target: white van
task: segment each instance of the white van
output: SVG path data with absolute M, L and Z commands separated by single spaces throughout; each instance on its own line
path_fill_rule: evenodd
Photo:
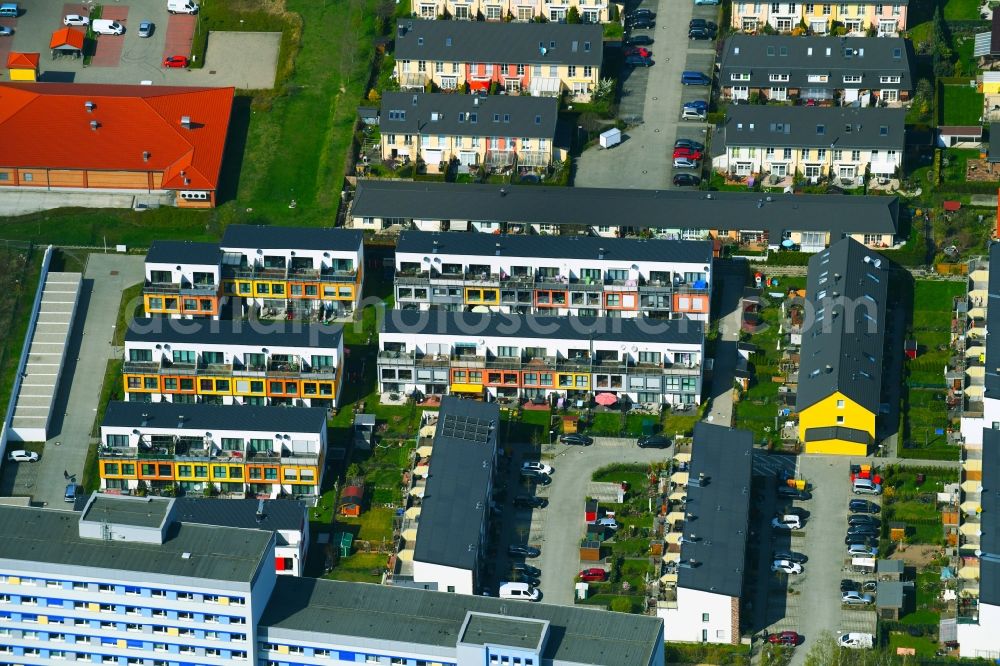
M 124 26 L 118 22 L 113 20 L 99 19 L 92 21 L 91 26 L 94 33 L 101 35 L 120 35 L 124 34 L 125 30 Z
M 856 649 L 869 649 L 873 647 L 874 638 L 872 634 L 866 633 L 852 632 L 840 636 L 837 643 L 842 647 Z
M 863 494 L 880 495 L 882 491 L 881 485 L 869 479 L 857 478 L 853 482 L 853 490 L 854 494 Z
M 540 591 L 526 583 L 520 582 L 504 582 L 499 589 L 499 597 L 502 599 L 510 599 L 532 601 L 538 601 L 540 597 Z
M 191 0 L 168 0 L 167 5 L 168 12 L 174 14 L 180 13 L 187 14 L 196 14 L 199 10 L 199 5 Z

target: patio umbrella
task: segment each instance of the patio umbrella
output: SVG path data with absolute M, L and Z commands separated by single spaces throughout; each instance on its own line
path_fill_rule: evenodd
M 596 395 L 595 400 L 596 403 L 603 406 L 608 406 L 613 405 L 618 402 L 618 398 L 614 393 L 600 393 Z

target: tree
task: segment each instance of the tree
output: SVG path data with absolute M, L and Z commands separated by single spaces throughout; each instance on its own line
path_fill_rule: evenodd
M 571 6 L 568 11 L 566 15 L 566 24 L 577 24 L 581 23 L 581 18 L 578 10 L 576 6 Z
M 940 4 L 935 10 L 932 26 L 932 66 L 935 78 L 945 77 L 953 75 L 953 66 L 951 61 L 952 53 L 948 45 L 950 41 L 950 35 L 944 21 Z

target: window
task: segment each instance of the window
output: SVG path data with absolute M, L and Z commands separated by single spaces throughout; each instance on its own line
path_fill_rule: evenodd
M 709 622 L 710 614 L 708 613 L 702 613 L 702 622 Z
M 858 74 L 853 74 L 851 75 L 843 75 L 843 83 L 862 83 L 862 75 Z
M 769 80 L 773 82 L 785 82 L 789 81 L 789 74 L 769 74 Z
M 880 76 L 880 83 L 900 83 L 902 77 L 898 76 Z
M 822 10 L 823 15 L 830 15 L 831 11 L 831 5 L 829 4 L 824 4 L 823 7 L 823 12 Z
M 571 65 L 569 66 L 568 67 L 568 77 L 573 79 L 576 75 L 576 69 L 577 69 L 575 65 Z
M 732 73 L 730 78 L 734 81 L 750 81 L 750 73 Z

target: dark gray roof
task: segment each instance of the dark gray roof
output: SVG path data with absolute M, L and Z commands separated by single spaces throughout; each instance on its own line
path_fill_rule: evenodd
M 491 481 L 496 457 L 499 406 L 445 395 L 441 403 L 421 509 L 414 553 L 414 561 L 472 570 L 479 560 L 480 534 L 489 509 Z
M 848 38 L 819 36 L 799 37 L 780 35 L 751 35 L 739 33 L 731 36 L 726 40 L 720 60 L 720 84 L 725 87 L 740 85 L 756 88 L 770 88 L 773 84 L 769 80 L 770 74 L 788 74 L 789 80 L 784 85 L 789 88 L 811 88 L 829 90 L 840 90 L 847 88 L 877 89 L 884 88 L 912 89 L 907 41 L 901 38 Z M 880 84 L 880 76 L 901 76 L 900 84 Z M 860 83 L 844 83 L 843 75 L 859 75 L 863 76 Z M 750 80 L 735 82 L 730 77 L 734 74 L 750 74 Z M 809 82 L 809 75 L 827 75 L 827 82 Z
M 129 323 L 125 338 L 126 342 L 180 343 L 261 346 L 276 346 L 332 349 L 338 346 L 342 336 L 342 325 L 322 325 L 282 321 L 268 322 L 253 320 L 222 320 L 196 319 L 184 320 L 161 318 L 136 318 Z
M 454 312 L 441 310 L 424 311 L 386 310 L 380 332 L 387 333 L 451 335 L 465 335 L 471 339 L 477 336 L 514 336 L 533 339 L 570 339 L 621 342 L 651 342 L 698 345 L 702 343 L 704 335 L 704 322 L 685 319 L 669 320 L 641 317 L 628 318 L 614 317 L 589 317 L 530 315 L 499 313 Z
M 905 562 L 901 560 L 885 559 L 879 559 L 877 562 L 877 569 L 879 573 L 893 573 L 902 574 L 905 570 Z
M 157 497 L 139 498 L 127 497 L 95 493 L 92 494 L 81 515 L 81 520 L 92 522 L 106 522 L 110 524 L 133 526 L 151 528 L 161 526 L 166 518 L 170 504 L 170 499 Z
M 1000 398 L 1000 344 L 994 342 L 990 344 L 987 337 L 985 365 L 984 395 L 989 398 Z M 1000 270 L 991 270 L 988 279 L 988 293 L 986 317 L 987 331 L 991 326 L 995 332 L 1000 330 Z M 1000 243 L 993 243 L 989 249 L 989 263 L 991 267 L 1000 267 Z
M 499 616 L 488 614 L 470 613 L 469 617 L 464 630 L 459 638 L 460 642 L 475 645 L 501 645 L 532 650 L 537 650 L 540 646 L 545 630 L 545 621 L 507 616 Z
M 1000 161 L 1000 122 L 995 122 L 989 124 L 989 137 L 988 162 L 995 163 Z M 998 12 L 998 16 L 1000 16 L 1000 12 Z
M 395 56 L 397 60 L 426 61 L 558 65 L 563 64 L 601 67 L 603 53 L 603 26 L 596 24 L 532 23 L 515 23 L 405 19 L 397 22 L 397 33 L 395 41 Z
M 270 554 L 271 534 L 255 530 L 173 523 L 167 530 L 167 538 L 163 544 L 153 544 L 80 538 L 78 528 L 79 513 L 26 507 L 0 506 L 0 560 L 26 561 L 31 566 L 38 563 L 63 567 L 66 573 L 74 567 L 127 571 L 143 574 L 245 582 L 250 582 L 264 557 Z
M 741 597 L 748 534 L 753 453 L 753 437 L 751 431 L 729 428 L 700 422 L 695 425 L 685 511 L 696 517 L 686 522 L 678 570 L 678 586 L 733 597 Z M 705 481 L 699 486 L 698 481 L 703 473 Z
M 182 404 L 163 401 L 147 403 L 138 402 L 110 401 L 101 426 L 141 428 L 175 428 L 180 422 L 179 417 L 183 417 L 183 428 L 192 430 L 237 429 L 247 432 L 279 432 L 320 433 L 326 426 L 326 409 L 316 407 L 283 407 L 240 405 Z
M 549 637 L 541 654 L 546 663 L 581 664 L 600 666 L 648 666 L 657 650 L 662 650 L 663 621 L 655 617 L 602 611 L 578 606 L 559 606 L 542 603 L 515 603 L 494 598 L 361 583 L 279 576 L 261 621 L 262 632 L 268 638 L 288 632 L 300 632 L 357 637 L 383 643 L 395 641 L 452 649 L 457 643 L 468 612 L 488 613 L 500 616 L 540 619 L 550 621 Z
M 475 256 L 496 256 L 497 250 L 503 257 L 552 258 L 591 260 L 604 259 L 630 262 L 637 261 L 663 261 L 710 264 L 712 260 L 713 250 L 711 241 L 676 241 L 613 239 L 585 236 L 574 236 L 554 242 L 550 237 L 526 235 L 507 235 L 500 237 L 489 234 L 449 233 L 414 231 L 404 231 L 399 237 L 396 248 L 397 255 L 402 252 L 431 254 L 435 251 Z
M 362 244 L 363 240 L 363 231 L 337 228 L 262 226 L 264 225 L 230 225 L 226 229 L 220 244 L 224 249 L 235 248 L 251 249 L 357 251 Z
M 754 105 L 732 105 L 728 108 L 725 130 L 725 146 L 796 147 L 838 149 L 903 149 L 906 110 L 901 108 L 810 107 L 802 106 Z
M 980 549 L 982 553 L 980 560 L 980 604 L 1000 605 L 1000 430 L 986 428 L 983 433 L 982 490 L 980 504 L 982 511 L 980 515 Z
M 806 295 L 815 313 L 811 326 L 803 327 L 796 407 L 799 412 L 837 392 L 841 393 L 873 414 L 879 414 L 886 315 L 887 288 L 890 277 L 888 260 L 852 239 L 844 239 L 812 257 L 809 262 Z
M 894 234 L 898 231 L 899 205 L 897 197 L 871 196 L 763 194 L 751 192 L 716 192 L 524 186 L 360 180 L 350 213 L 355 217 L 398 218 L 402 219 L 495 221 L 517 224 L 541 224 L 655 228 L 741 230 L 767 230 L 771 239 L 781 239 L 784 231 L 829 231 L 835 241 L 849 233 L 871 233 Z
M 881 581 L 877 583 L 876 609 L 902 609 L 904 604 L 904 589 L 905 583 L 900 581 Z
M 867 431 L 841 426 L 831 426 L 827 427 L 819 427 L 811 428 L 806 431 L 805 440 L 807 442 L 833 440 L 839 440 L 853 442 L 867 445 L 871 444 L 871 437 Z
M 164 240 L 157 240 L 152 242 L 145 261 L 148 263 L 213 265 L 217 266 L 221 263 L 222 253 L 218 244 L 201 242 Z
M 271 531 L 282 530 L 301 530 L 304 526 L 306 506 L 301 500 L 281 499 L 258 500 L 254 499 L 223 499 L 188 497 L 176 498 L 175 518 L 184 523 Z M 262 503 L 263 512 L 259 521 L 257 511 Z
M 554 138 L 559 106 L 558 99 L 551 97 L 536 97 L 524 95 L 493 95 L 487 96 L 435 93 L 388 92 L 383 95 L 379 123 L 380 131 L 384 133 L 405 133 L 426 135 L 546 138 L 550 140 Z

